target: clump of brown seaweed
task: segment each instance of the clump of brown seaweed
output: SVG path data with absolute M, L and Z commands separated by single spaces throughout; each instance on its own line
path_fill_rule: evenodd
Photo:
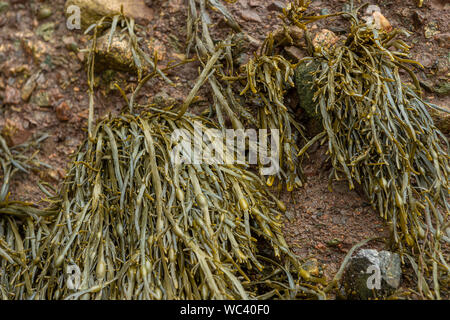
M 345 40 L 329 48 L 315 47 L 308 62 L 312 67 L 310 87 L 313 91 L 316 111 L 321 117 L 324 130 L 318 137 L 326 136 L 333 168 L 330 178 L 340 179 L 343 175 L 348 181 L 350 189 L 354 189 L 356 183 L 362 186 L 367 196 L 380 215 L 391 223 L 394 245 L 404 258 L 408 257 L 418 277 L 419 291 L 429 297 L 440 297 L 440 280 L 449 275 L 448 257 L 443 256 L 441 248 L 447 246 L 450 241 L 449 205 L 447 200 L 449 195 L 449 148 L 446 137 L 435 127 L 427 109 L 436 107 L 419 98 L 420 87 L 411 67 L 420 64 L 408 58 L 408 45 L 398 37 L 405 32 L 397 29 L 389 32 L 378 30 L 358 20 L 358 9 L 348 14 L 351 24 L 350 30 Z M 309 1 L 300 1 L 284 13 L 290 22 L 305 28 L 309 19 L 303 16 L 303 12 Z M 400 68 L 404 70 L 412 77 L 415 88 L 403 83 L 399 73 Z M 304 73 L 298 72 L 296 80 L 302 92 L 305 86 Z M 431 278 L 434 289 L 430 290 L 425 278 Z
M 268 297 L 292 298 L 303 292 L 294 280 L 300 275 L 308 280 L 312 279 L 289 250 L 281 231 L 281 212 L 285 209 L 284 204 L 263 188 L 263 184 L 256 175 L 240 167 L 231 165 L 179 164 L 171 162 L 172 132 L 178 128 L 194 134 L 194 123 L 210 126 L 207 120 L 186 115 L 175 121 L 176 113 L 154 109 L 142 113 L 137 117 L 127 114 L 104 120 L 97 124 L 90 139 L 83 142 L 69 171 L 61 193 L 62 207 L 42 254 L 45 258 L 38 263 L 38 268 L 43 272 L 35 274 L 36 298 L 85 298 L 91 294 L 91 298 L 117 299 L 242 299 Z M 73 294 L 66 286 L 62 286 L 65 266 L 75 264 L 83 270 L 80 290 Z M 260 255 L 256 244 L 264 239 L 273 250 L 274 257 Z M 282 254 L 285 262 L 277 261 Z
M 19 299 L 32 294 L 33 287 L 32 278 L 33 269 L 29 269 L 30 262 L 37 257 L 41 239 L 50 232 L 43 218 L 57 213 L 57 201 L 51 199 L 52 205 L 46 209 L 40 209 L 34 204 L 10 199 L 10 183 L 15 175 L 19 173 L 28 173 L 32 170 L 38 170 L 49 165 L 36 160 L 37 150 L 30 155 L 31 150 L 39 146 L 40 142 L 46 139 L 48 135 L 44 134 L 17 146 L 9 147 L 4 137 L 0 135 L 0 160 L 2 167 L 2 185 L 0 196 L 0 267 L 2 271 L 0 275 L 0 296 L 2 300 L 7 300 L 13 297 Z M 49 199 L 53 198 L 43 184 L 38 184 L 40 188 L 49 195 Z
M 211 120 L 156 106 L 137 106 L 132 100 L 146 80 L 157 75 L 156 71 L 142 78 L 129 101 L 124 94 L 127 106 L 121 115 L 104 119 L 94 125 L 93 83 L 97 26 L 90 51 L 88 74 L 91 98 L 88 135 L 75 156 L 58 196 L 60 208 L 57 213 L 49 218 L 39 238 L 39 248 L 32 253 L 19 247 L 22 261 L 16 272 L 25 275 L 26 291 L 17 277 L 8 278 L 10 285 L 4 294 L 5 298 L 22 299 L 211 299 L 326 298 L 320 289 L 325 280 L 310 275 L 286 244 L 281 229 L 282 212 L 286 210 L 284 204 L 268 191 L 262 181 L 244 165 L 218 164 L 188 164 L 172 162 L 172 151 L 177 142 L 172 139 L 174 130 L 182 130 L 195 136 L 195 128 L 200 125 L 202 130 L 215 127 Z M 67 270 L 74 267 L 80 271 L 80 288 L 67 285 Z M 125 16 L 112 17 L 114 25 L 125 18 L 127 27 L 131 24 Z M 260 249 L 261 241 L 273 250 L 269 253 Z M 207 140 L 195 141 L 208 149 Z M 139 108 L 140 114 L 134 113 Z

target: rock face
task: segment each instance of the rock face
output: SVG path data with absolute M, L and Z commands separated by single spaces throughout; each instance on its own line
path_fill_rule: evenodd
M 66 0 L 65 11 L 68 14 L 68 7 L 72 5 L 78 6 L 80 8 L 81 16 L 81 27 L 85 29 L 105 15 L 109 15 L 119 13 L 123 4 L 124 14 L 135 19 L 140 24 L 146 24 L 150 22 L 153 17 L 153 10 L 146 5 L 144 0 Z
M 347 299 L 358 299 L 365 300 L 385 297 L 393 294 L 400 284 L 401 278 L 401 265 L 399 255 L 388 251 L 378 251 L 371 249 L 362 249 L 355 254 L 351 259 L 344 273 L 341 285 Z

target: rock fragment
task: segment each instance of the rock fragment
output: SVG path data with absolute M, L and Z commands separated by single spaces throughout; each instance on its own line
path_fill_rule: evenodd
M 247 21 L 254 22 L 262 23 L 261 17 L 260 17 L 256 11 L 250 10 L 243 10 L 240 12 L 241 18 Z

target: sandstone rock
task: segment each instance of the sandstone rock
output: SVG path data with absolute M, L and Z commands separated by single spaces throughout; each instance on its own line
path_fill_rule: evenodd
M 393 294 L 400 284 L 401 278 L 401 264 L 399 255 L 388 251 L 379 251 L 372 249 L 360 249 L 350 260 L 346 268 L 342 281 L 342 286 L 346 296 L 349 299 L 359 299 L 363 300 L 387 297 Z
M 138 24 L 147 24 L 153 19 L 153 10 L 147 6 L 144 0 L 66 0 L 65 12 L 68 12 L 67 8 L 72 5 L 79 6 L 81 13 L 81 27 L 85 29 L 105 15 L 109 15 L 119 13 L 123 4 L 124 14 L 135 19 Z
M 240 12 L 241 18 L 247 21 L 262 23 L 261 17 L 260 17 L 256 11 L 250 10 L 243 10 Z

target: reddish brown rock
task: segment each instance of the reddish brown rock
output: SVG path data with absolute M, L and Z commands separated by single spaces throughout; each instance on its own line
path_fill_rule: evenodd
M 18 122 L 7 119 L 5 125 L 2 129 L 1 134 L 5 139 L 9 147 L 10 146 L 11 147 L 19 145 L 27 141 L 31 136 L 31 132 L 23 128 L 22 124 Z
M 61 121 L 68 121 L 70 118 L 71 113 L 70 111 L 70 107 L 65 101 L 61 103 L 55 108 L 57 118 Z
M 241 18 L 247 21 L 262 23 L 261 17 L 260 17 L 256 11 L 250 10 L 244 10 L 240 12 Z
M 21 100 L 20 99 L 20 91 L 14 87 L 7 85 L 5 90 L 4 99 L 4 103 L 7 104 L 19 104 Z

